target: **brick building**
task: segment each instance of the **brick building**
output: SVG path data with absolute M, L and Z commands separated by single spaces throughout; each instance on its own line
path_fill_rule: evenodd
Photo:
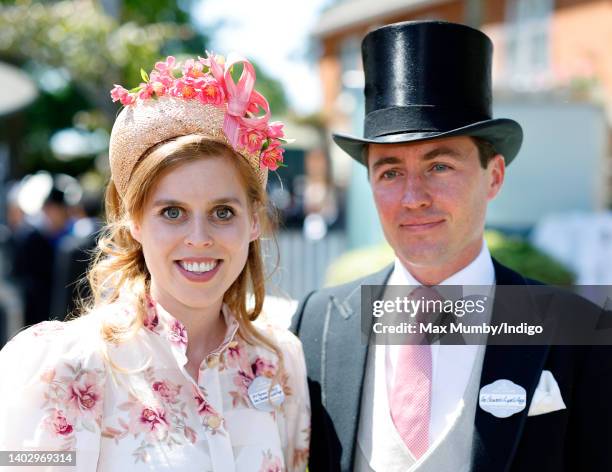
M 612 0 L 379 0 L 337 0 L 324 11 L 313 34 L 320 46 L 319 66 L 323 96 L 322 115 L 328 129 L 361 134 L 363 119 L 363 77 L 359 45 L 363 37 L 372 28 L 393 22 L 423 19 L 439 19 L 471 25 L 483 30 L 492 38 L 494 45 L 493 80 L 496 108 L 495 115 L 513 117 L 523 124 L 527 136 L 520 157 L 509 175 L 504 190 L 490 209 L 488 224 L 502 228 L 531 228 L 549 214 L 568 212 L 594 212 L 611 206 L 612 182 L 610 167 L 610 132 L 612 120 L 612 54 L 608 51 L 612 41 Z M 370 197 L 364 170 L 353 164 L 337 146 L 330 146 L 331 155 L 336 182 L 347 190 L 347 214 L 349 245 L 353 247 L 370 244 L 382 238 Z
M 319 24 L 313 33 L 321 44 L 320 71 L 323 93 L 323 113 L 329 125 L 346 129 L 350 127 L 346 116 L 352 113 L 351 101 L 342 93 L 361 86 L 359 47 L 362 37 L 372 28 L 392 22 L 422 19 L 440 19 L 472 25 L 482 29 L 493 39 L 495 51 L 493 68 L 495 92 L 504 96 L 529 93 L 552 93 L 572 99 L 592 100 L 605 105 L 609 111 L 608 116 L 612 119 L 612 55 L 609 48 L 612 43 L 612 0 L 415 0 L 386 0 L 375 2 L 368 0 L 342 0 L 336 2 L 322 14 Z

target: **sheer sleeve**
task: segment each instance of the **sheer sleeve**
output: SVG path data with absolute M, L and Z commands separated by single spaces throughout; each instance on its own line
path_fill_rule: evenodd
M 100 437 L 103 408 L 103 396 L 106 374 L 102 357 L 96 349 L 99 333 L 85 318 L 70 322 L 43 322 L 20 333 L 0 351 L 0 434 L 0 451 L 76 451 L 76 467 L 70 470 L 85 471 L 96 470 L 100 446 Z M 56 470 L 54 466 L 37 466 L 35 470 Z M 15 470 L 27 470 L 22 467 Z
M 306 470 L 308 459 L 310 436 L 310 401 L 308 392 L 305 361 L 302 345 L 298 338 L 288 331 L 284 331 L 282 335 L 277 338 L 284 357 L 285 373 L 282 383 L 286 396 L 282 411 L 284 419 L 283 424 L 279 421 L 287 471 L 291 472 Z

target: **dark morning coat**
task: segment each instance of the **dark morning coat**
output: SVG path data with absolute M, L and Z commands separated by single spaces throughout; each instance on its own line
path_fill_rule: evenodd
M 566 409 L 535 416 L 527 416 L 529 407 L 508 418 L 498 418 L 477 407 L 473 452 L 473 472 L 532 471 L 536 472 L 612 471 L 612 349 L 607 346 L 487 346 L 480 383 L 480 387 L 501 379 L 508 379 L 526 389 L 528 407 L 543 370 L 551 371 L 559 386 Z M 302 301 L 293 319 L 292 328 L 299 336 L 304 346 L 312 406 L 312 435 L 309 468 L 310 472 L 352 470 L 359 419 L 361 397 L 368 346 L 361 341 L 360 285 L 384 285 L 391 274 L 392 266 L 382 271 L 346 285 L 312 292 Z M 494 261 L 497 285 L 530 285 L 536 283 Z M 496 299 L 493 314 L 500 308 Z

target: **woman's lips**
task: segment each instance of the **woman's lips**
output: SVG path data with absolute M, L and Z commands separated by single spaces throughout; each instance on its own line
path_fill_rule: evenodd
M 184 277 L 190 281 L 195 282 L 200 282 L 202 283 L 210 281 L 218 272 L 223 262 L 222 260 L 217 260 L 215 267 L 211 270 L 204 272 L 193 272 L 186 269 L 182 266 L 181 261 L 175 261 L 175 264 L 178 270 Z M 210 259 L 206 260 L 210 262 Z

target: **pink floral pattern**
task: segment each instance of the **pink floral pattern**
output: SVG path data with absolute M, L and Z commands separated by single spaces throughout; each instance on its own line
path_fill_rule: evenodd
M 157 314 L 157 310 L 155 309 L 155 305 L 152 300 L 149 299 L 146 301 L 147 305 L 146 313 L 143 322 L 144 327 L 153 332 L 157 332 L 157 328 L 159 324 L 159 319 Z
M 285 468 L 283 467 L 283 463 L 281 458 L 272 454 L 269 450 L 263 453 L 263 458 L 261 466 L 259 469 L 259 472 L 284 472 Z
M 47 428 L 51 433 L 62 436 L 67 436 L 71 435 L 74 429 L 72 424 L 70 424 L 65 416 L 63 411 L 54 408 L 46 418 L 45 420 L 45 424 Z
M 203 426 L 209 430 L 214 434 L 219 433 L 224 434 L 222 429 L 224 420 L 214 409 L 207 400 L 205 390 L 204 390 L 195 386 L 193 387 L 194 393 L 194 398 L 197 404 L 197 411 L 202 421 Z
M 168 339 L 174 344 L 181 346 L 186 346 L 188 341 L 187 338 L 187 333 L 185 328 L 183 324 L 178 320 L 174 320 L 171 325 L 168 334 Z
M 41 406 L 45 414 L 44 423 L 47 431 L 63 439 L 61 449 L 68 450 L 74 445 L 75 438 L 74 433 L 81 430 L 94 431 L 100 428 L 102 411 L 102 390 L 100 385 L 106 374 L 100 369 L 89 370 L 85 368 L 78 362 L 73 363 L 66 362 L 59 367 L 60 376 L 57 368 L 44 369 L 39 378 L 44 386 L 43 400 Z
M 153 390 L 164 403 L 168 403 L 173 404 L 178 401 L 178 396 L 183 385 L 176 385 L 168 380 L 162 380 L 160 381 L 155 381 L 152 385 Z
M 72 411 L 84 413 L 94 412 L 96 408 L 100 406 L 101 394 L 100 390 L 97 384 L 98 379 L 96 374 L 91 372 L 85 372 L 80 377 L 72 381 L 68 387 L 68 403 Z
M 104 355 L 101 350 L 100 321 L 112 316 L 126 322 L 136 315 L 136 310 L 123 303 L 109 309 L 112 313 L 93 314 L 76 322 L 62 323 L 46 323 L 25 331 L 0 352 L 0 370 L 15 382 L 0 384 L 0 437 L 11 438 L 13 449 L 32 447 L 42 450 L 68 450 L 89 451 L 80 459 L 85 470 L 95 470 L 101 462 L 107 470 L 167 470 L 169 457 L 185 459 L 179 464 L 172 463 L 172 471 L 191 471 L 196 463 L 205 469 L 273 472 L 306 470 L 310 430 L 308 401 L 303 359 L 296 340 L 285 332 L 280 343 L 287 371 L 277 375 L 278 363 L 274 353 L 265 348 L 246 343 L 236 331 L 237 325 L 228 310 L 224 307 L 228 331 L 222 344 L 201 364 L 198 379 L 192 379 L 183 368 L 187 337 L 181 324 L 151 299 L 146 306 L 145 329 L 124 343 L 107 345 Z M 283 406 L 271 413 L 255 413 L 248 397 L 248 387 L 256 376 L 274 377 L 279 379 L 286 397 Z M 257 435 L 244 436 L 245 421 L 258 422 L 256 427 Z M 239 460 L 242 454 L 262 458 L 260 463 Z M 234 451 L 230 454 L 209 454 L 213 450 Z M 28 430 L 28 438 L 19 438 L 19 432 Z M 28 352 L 41 357 L 29 362 Z M 194 66 L 190 74 L 198 76 L 198 67 Z M 243 410 L 252 410 L 248 415 L 242 416 Z M 120 370 L 112 370 L 110 361 Z

